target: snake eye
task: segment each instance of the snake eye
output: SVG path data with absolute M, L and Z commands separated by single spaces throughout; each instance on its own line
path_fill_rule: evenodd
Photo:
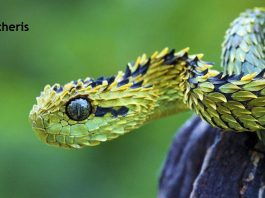
M 91 111 L 91 105 L 89 101 L 83 98 L 76 98 L 72 100 L 66 105 L 66 112 L 69 118 L 76 121 L 80 121 L 84 120 L 90 115 Z

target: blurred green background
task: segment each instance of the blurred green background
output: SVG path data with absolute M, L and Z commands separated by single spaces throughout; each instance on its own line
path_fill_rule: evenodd
M 156 196 L 158 178 L 169 147 L 175 132 L 191 114 L 190 112 L 173 116 L 153 122 L 130 134 L 111 142 L 95 147 L 78 150 L 64 150 L 48 146 L 40 142 L 34 134 L 28 121 L 28 115 L 36 97 L 47 83 L 65 83 L 72 80 L 88 76 L 95 77 L 103 75 L 111 75 L 124 68 L 127 62 L 133 60 L 143 52 L 150 54 L 167 46 L 178 50 L 190 46 L 192 53 L 205 53 L 205 60 L 214 61 L 218 67 L 220 60 L 221 45 L 224 33 L 231 21 L 247 8 L 265 5 L 261 0 L 224 0 L 220 1 L 206 0 L 202 1 L 194 0 L 139 0 L 63 1 L 15 1 L 0 1 L 1 20 L 7 23 L 18 23 L 22 21 L 30 25 L 30 32 L 0 32 L 0 86 L 1 92 L 0 103 L 1 107 L 0 126 L 0 197 L 20 197 L 79 198 L 93 197 L 124 198 L 149 198 Z

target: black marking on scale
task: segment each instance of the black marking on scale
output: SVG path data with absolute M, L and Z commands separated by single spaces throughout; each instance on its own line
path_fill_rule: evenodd
M 126 116 L 129 110 L 130 109 L 124 106 L 121 107 L 121 108 L 117 110 L 117 114 L 119 115 Z
M 140 71 L 141 75 L 145 75 L 149 68 L 151 61 L 150 57 L 147 62 L 141 67 L 140 68 L 139 73 Z
M 173 65 L 177 64 L 178 60 L 176 56 L 174 55 L 175 53 L 175 49 L 172 49 L 170 52 L 163 57 L 164 61 L 164 65 Z
M 189 61 L 188 64 L 193 67 L 198 67 L 198 64 L 199 58 L 196 56 L 193 60 Z
M 93 82 L 89 85 L 93 88 L 96 87 L 96 82 Z
M 59 93 L 63 91 L 63 87 L 59 85 L 60 86 L 54 86 L 53 90 L 57 93 Z
M 137 66 L 136 70 L 130 75 L 133 77 L 135 77 L 139 75 L 140 70 L 140 66 Z
M 98 117 L 102 117 L 106 115 L 107 113 L 111 113 L 114 117 L 116 117 L 120 115 L 123 116 L 127 115 L 127 114 L 129 110 L 130 109 L 124 106 L 122 106 L 117 110 L 116 110 L 112 107 L 102 107 L 98 106 L 96 109 L 95 116 Z
M 230 82 L 242 80 L 240 79 L 245 75 L 242 73 L 238 75 L 232 75 L 228 77 L 228 81 Z
M 106 114 L 112 111 L 112 107 L 103 107 L 97 106 L 95 114 L 96 117 L 102 117 Z
M 257 79 L 264 78 L 265 70 L 264 68 L 262 71 L 261 69 L 261 72 L 253 79 Z
M 133 85 L 129 88 L 133 89 L 141 87 L 143 83 L 143 81 L 139 81 L 141 82 L 133 83 Z
M 117 86 L 118 87 L 120 87 L 124 85 L 129 83 L 129 79 L 125 79 L 125 80 L 120 81 Z
M 131 76 L 131 71 L 129 67 L 129 65 L 127 65 L 126 68 L 123 78 L 125 79 Z
M 110 85 L 114 82 L 115 78 L 115 76 L 111 76 L 113 77 L 110 77 L 106 79 L 109 85 Z

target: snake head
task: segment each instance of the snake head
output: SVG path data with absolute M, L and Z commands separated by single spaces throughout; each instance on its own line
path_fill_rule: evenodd
M 142 126 L 146 122 L 178 112 L 184 111 L 188 108 L 183 101 L 184 96 L 187 89 L 187 81 L 189 73 L 188 62 L 195 62 L 188 55 L 188 48 L 177 53 L 173 50 L 166 48 L 160 52 L 156 52 L 148 59 L 145 54 L 137 58 L 135 62 L 128 63 L 125 72 L 120 72 L 115 76 L 106 78 L 102 77 L 95 80 L 89 79 L 73 81 L 62 86 L 58 84 L 51 86 L 47 85 L 42 92 L 30 113 L 30 119 L 32 123 L 33 129 L 42 140 L 46 143 L 63 147 L 74 148 L 79 148 L 85 146 L 92 146 L 106 141 L 111 140 Z
M 49 144 L 69 148 L 80 148 L 84 146 L 92 146 L 118 137 L 128 132 L 144 123 L 154 106 L 156 95 L 153 91 L 152 87 L 148 87 L 136 86 L 135 82 L 124 81 L 124 74 L 121 71 L 117 76 L 108 78 L 100 78 L 96 80 L 87 79 L 71 82 L 63 86 L 56 84 L 52 86 L 47 85 L 41 93 L 31 111 L 29 116 L 32 124 L 33 129 L 40 138 L 40 139 Z

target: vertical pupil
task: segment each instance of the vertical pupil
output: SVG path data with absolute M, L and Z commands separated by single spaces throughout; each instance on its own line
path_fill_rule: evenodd
M 71 100 L 66 107 L 66 111 L 69 118 L 76 121 L 81 121 L 86 119 L 89 115 L 91 110 L 91 106 L 88 100 L 81 98 L 77 98 L 72 100 Z

